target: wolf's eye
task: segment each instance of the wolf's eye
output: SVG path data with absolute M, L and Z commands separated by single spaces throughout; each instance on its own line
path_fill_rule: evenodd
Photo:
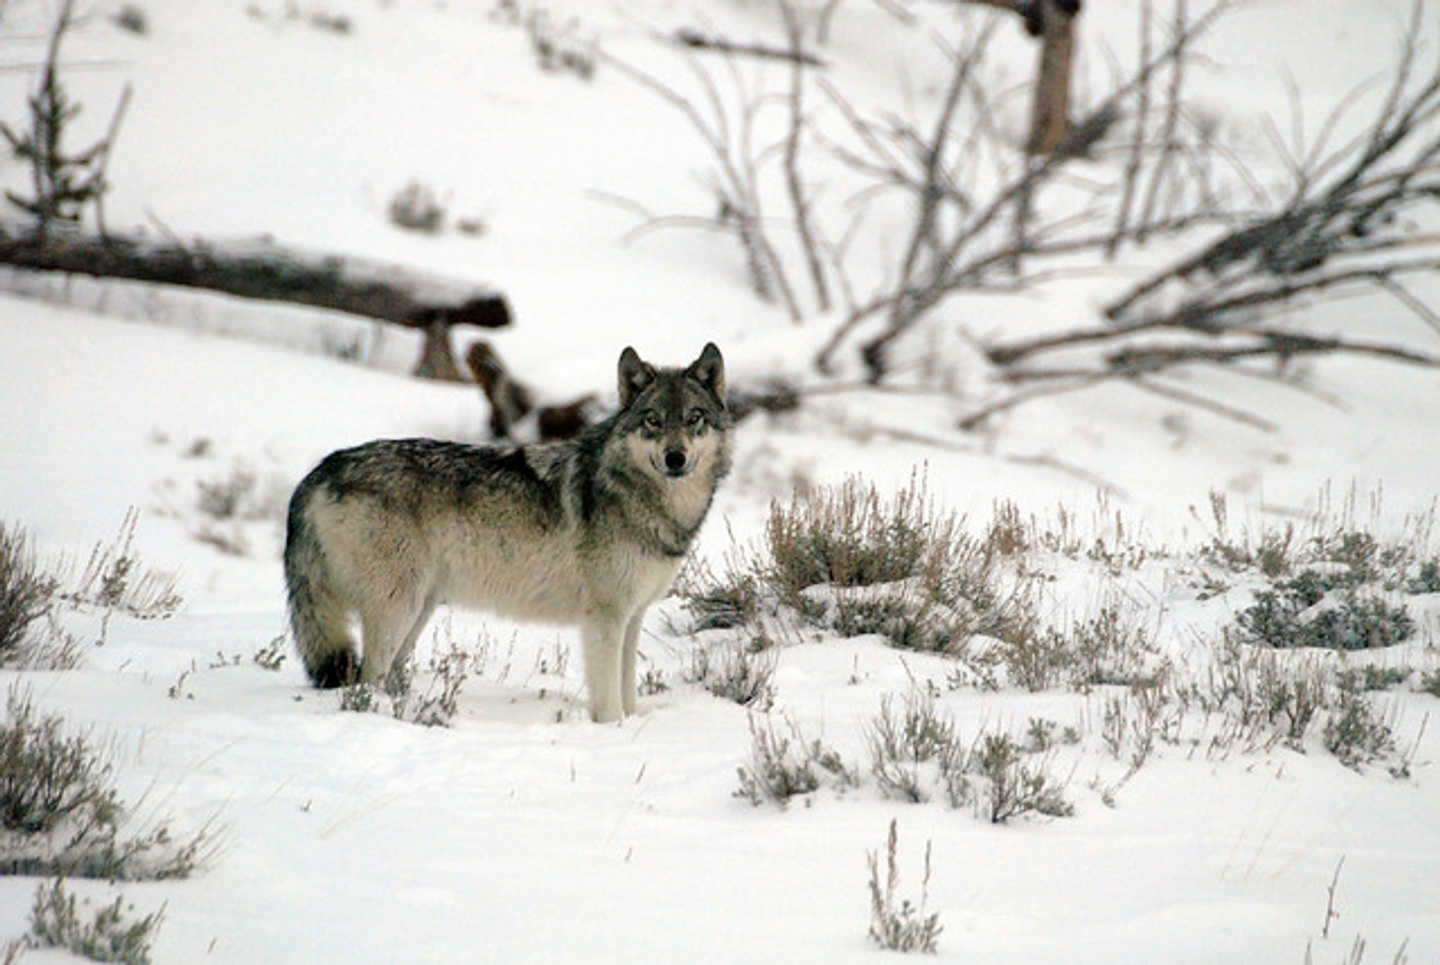
M 642 418 L 644 427 L 653 431 L 657 431 L 663 428 L 663 421 L 658 413 L 652 410 L 645 413 Z
M 700 425 L 704 420 L 705 416 L 703 410 L 697 408 L 690 410 L 686 419 L 687 425 L 693 428 Z

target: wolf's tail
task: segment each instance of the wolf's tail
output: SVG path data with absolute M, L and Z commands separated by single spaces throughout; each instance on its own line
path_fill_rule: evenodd
M 347 608 L 334 586 L 326 561 L 323 547 L 305 511 L 317 487 L 308 477 L 296 489 L 289 504 L 284 559 L 284 568 L 291 628 L 300 655 L 311 683 L 317 688 L 333 688 L 350 684 L 358 679 L 357 649 L 347 626 Z

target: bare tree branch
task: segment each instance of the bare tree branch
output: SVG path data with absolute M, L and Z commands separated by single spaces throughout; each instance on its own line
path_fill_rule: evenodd
M 790 87 L 787 103 L 789 122 L 784 144 L 784 173 L 795 221 L 795 225 L 811 280 L 818 309 L 823 312 L 829 311 L 831 304 L 830 292 L 811 215 L 808 193 L 800 172 L 800 148 L 807 122 L 803 103 L 807 63 L 801 58 L 805 23 L 800 13 L 790 0 L 779 0 L 790 49 L 796 55 L 791 58 Z
M 676 30 L 671 36 L 674 41 L 684 47 L 697 50 L 786 61 L 807 67 L 823 68 L 828 66 L 824 59 L 792 43 L 784 48 L 758 43 L 743 43 L 729 40 L 720 36 L 705 33 L 696 28 L 683 27 Z
M 1114 234 L 1105 247 L 1106 258 L 1114 258 L 1130 227 L 1131 210 L 1146 149 L 1146 139 L 1149 125 L 1151 84 L 1145 83 L 1139 88 L 1134 119 L 1134 128 L 1129 153 L 1122 177 L 1120 198 L 1116 214 Z M 1140 62 L 1148 62 L 1151 55 L 1151 22 L 1153 10 L 1152 0 L 1143 0 L 1140 15 Z
M 598 51 L 597 55 L 624 75 L 660 97 L 685 117 L 708 151 L 712 162 L 710 187 L 715 196 L 718 209 L 716 223 L 737 237 L 742 247 L 753 291 L 763 300 L 779 299 L 794 322 L 802 321 L 803 315 L 784 266 L 769 239 L 762 205 L 758 164 L 763 152 L 753 142 L 758 115 L 765 102 L 749 90 L 732 55 L 720 60 L 740 106 L 730 108 L 713 75 L 690 56 L 685 61 L 699 84 L 705 109 L 655 76 L 620 59 Z
M 1176 133 L 1182 108 L 1182 96 L 1188 45 L 1191 41 L 1187 30 L 1188 8 L 1186 0 L 1176 0 L 1173 33 L 1176 45 L 1175 55 L 1169 62 L 1170 77 L 1160 135 L 1159 154 L 1151 169 L 1149 184 L 1141 210 L 1137 229 L 1137 237 L 1142 243 L 1148 234 L 1148 225 L 1155 220 L 1160 191 L 1166 179 L 1172 159 L 1177 148 Z M 1141 90 L 1148 88 L 1148 82 Z

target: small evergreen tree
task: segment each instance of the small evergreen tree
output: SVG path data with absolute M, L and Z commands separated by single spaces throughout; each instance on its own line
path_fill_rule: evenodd
M 103 235 L 102 197 L 108 188 L 106 169 L 109 153 L 129 99 L 130 89 L 125 87 L 106 137 L 81 152 L 70 154 L 63 144 L 67 126 L 79 115 L 82 106 L 72 101 L 60 80 L 58 65 L 61 43 L 74 22 L 73 0 L 64 0 L 53 28 L 37 89 L 28 99 L 28 128 L 19 131 L 1 122 L 0 131 L 17 158 L 29 165 L 32 177 L 31 197 L 7 190 L 6 199 L 34 218 L 36 239 L 43 244 L 54 222 L 78 223 L 87 205 L 94 204 Z

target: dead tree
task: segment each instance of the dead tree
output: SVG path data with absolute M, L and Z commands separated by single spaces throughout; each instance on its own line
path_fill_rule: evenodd
M 637 203 L 626 201 L 625 205 L 641 214 L 644 223 L 629 235 L 630 239 L 659 228 L 692 227 L 732 234 L 742 248 L 751 289 L 764 302 L 780 302 L 792 320 L 798 323 L 804 316 L 784 264 L 767 230 L 768 214 L 762 203 L 760 161 L 763 149 L 755 143 L 759 116 L 764 105 L 752 90 L 732 52 L 721 55 L 724 82 L 690 54 L 686 63 L 700 87 L 700 97 L 692 99 L 661 79 L 622 60 L 600 53 L 601 57 L 623 75 L 645 87 L 681 114 L 709 152 L 711 165 L 706 174 L 706 185 L 714 200 L 714 211 L 709 215 L 684 216 L 654 215 Z
M 1082 0 L 959 0 L 959 2 L 988 6 L 1009 11 L 1023 17 L 1027 34 L 1040 40 L 1040 51 L 1033 91 L 1030 123 L 1025 152 L 1031 156 L 1049 155 L 1059 149 L 1070 133 L 1070 96 L 1075 37 L 1074 21 L 1082 8 Z
M 514 379 L 491 344 L 485 341 L 477 341 L 466 352 L 466 363 L 490 406 L 489 429 L 492 437 L 496 439 L 509 438 L 513 427 L 534 409 L 533 397 L 528 387 Z
M 491 437 L 498 440 L 515 439 L 518 424 L 533 411 L 536 415 L 535 432 L 541 441 L 563 440 L 577 436 L 597 419 L 600 407 L 595 394 L 587 394 L 564 404 L 536 406 L 534 392 L 513 375 L 490 342 L 480 341 L 473 344 L 467 352 L 466 360 L 490 407 L 489 428 Z
M 1037 26 L 1041 44 L 1040 59 L 1036 78 L 1027 151 L 1031 156 L 1048 155 L 1060 148 L 1070 133 L 1070 94 L 1075 37 L 1074 20 L 1081 8 L 1081 0 L 1033 0 L 1027 19 L 1027 28 L 1034 32 Z

